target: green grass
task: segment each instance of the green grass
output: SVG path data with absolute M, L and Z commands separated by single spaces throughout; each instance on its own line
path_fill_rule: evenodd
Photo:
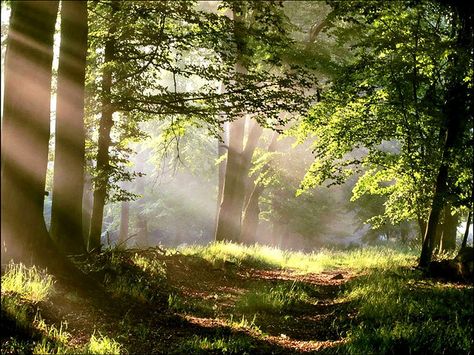
M 97 336 L 93 334 L 91 337 L 89 342 L 86 348 L 87 354 L 120 354 L 122 349 L 121 345 L 114 340 L 106 336 L 101 335 Z
M 53 286 L 54 282 L 52 276 L 47 274 L 46 272 L 35 267 L 27 267 L 22 264 L 16 264 L 10 263 L 6 268 L 5 274 L 1 276 L 2 292 L 6 293 L 10 292 L 18 295 L 24 299 L 33 302 L 39 302 L 45 300 L 53 291 Z
M 350 283 L 342 298 L 343 301 L 349 301 L 357 310 L 357 323 L 349 333 L 349 340 L 346 346 L 347 352 L 351 354 L 428 353 L 434 354 L 453 353 L 469 353 L 473 345 L 472 339 L 473 327 L 473 287 L 464 287 L 422 279 L 420 273 L 404 268 L 393 268 L 389 270 L 377 270 Z
M 329 270 L 348 268 L 355 270 L 365 270 L 373 268 L 390 268 L 394 265 L 412 265 L 419 254 L 418 250 L 405 247 L 389 248 L 381 246 L 368 247 L 350 250 L 340 250 L 322 249 L 309 253 L 293 251 L 287 251 L 272 247 L 257 244 L 249 246 L 227 242 L 217 242 L 204 246 L 189 246 L 179 249 L 181 253 L 200 257 L 218 266 L 226 262 L 231 262 L 241 266 L 270 269 L 289 269 L 304 273 L 317 273 Z
M 172 311 L 177 313 L 190 314 L 197 314 L 201 316 L 213 317 L 215 312 L 212 306 L 200 300 L 193 299 L 184 297 L 176 293 L 170 293 L 168 296 L 168 309 Z
M 311 295 L 315 291 L 309 290 L 310 286 L 300 283 L 292 282 L 294 283 L 282 283 L 271 287 L 265 286 L 258 287 L 248 292 L 239 298 L 236 304 L 236 309 L 241 312 L 246 314 L 253 313 L 260 313 L 279 314 L 286 313 L 298 310 L 303 305 L 306 303 L 310 303 L 313 301 Z
M 100 281 L 104 282 L 106 288 L 116 296 L 130 298 L 142 302 L 153 302 L 158 297 L 165 297 L 159 292 L 165 290 L 166 280 L 166 270 L 161 261 L 155 258 L 151 255 L 136 253 L 130 253 L 126 251 L 118 249 L 109 249 L 100 254 L 93 262 L 85 267 L 86 272 L 101 276 Z
M 244 337 L 235 335 L 233 336 L 229 336 L 201 337 L 196 335 L 181 344 L 176 353 L 183 354 L 185 353 L 192 354 L 253 354 L 254 347 L 248 339 Z
M 93 354 L 119 354 L 121 349 L 120 345 L 112 339 L 102 336 L 97 337 L 93 334 L 88 343 L 83 347 L 69 345 L 73 336 L 67 330 L 67 322 L 61 322 L 59 326 L 48 324 L 46 320 L 42 318 L 40 303 L 48 300 L 54 291 L 54 284 L 53 277 L 45 271 L 34 267 L 27 267 L 22 264 L 9 263 L 1 279 L 2 283 L 1 305 L 2 321 L 2 336 L 1 353 L 68 354 L 88 353 Z

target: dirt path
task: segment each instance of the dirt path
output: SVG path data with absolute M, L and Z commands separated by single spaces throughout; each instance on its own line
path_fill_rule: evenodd
M 303 275 L 287 270 L 267 270 L 239 267 L 231 263 L 217 268 L 203 259 L 181 256 L 173 256 L 165 261 L 168 272 L 168 280 L 179 296 L 191 305 L 199 305 L 199 307 L 191 308 L 182 316 L 190 323 L 206 329 L 228 326 L 228 320 L 234 317 L 238 322 L 240 316 L 235 303 L 246 293 L 259 288 L 287 284 L 295 284 L 306 285 L 314 292 L 311 296 L 314 302 L 301 304 L 289 313 L 276 314 L 261 312 L 257 313 L 255 323 L 261 331 L 261 335 L 248 329 L 244 332 L 256 339 L 263 340 L 273 352 L 290 353 L 313 352 L 337 346 L 343 341 L 343 334 L 346 330 L 341 324 L 347 325 L 352 313 L 345 304 L 337 301 L 337 297 L 346 282 L 358 276 L 346 270 L 337 270 L 320 273 Z
M 271 270 L 237 266 L 233 263 L 225 263 L 217 267 L 202 258 L 178 254 L 159 257 L 166 271 L 166 285 L 159 289 L 152 303 L 143 302 L 134 298 L 117 298 L 104 291 L 98 292 L 96 297 L 78 294 L 72 287 L 58 283 L 54 294 L 49 300 L 38 305 L 43 319 L 59 328 L 61 322 L 67 322 L 67 331 L 72 335 L 71 344 L 84 345 L 93 333 L 106 335 L 122 344 L 129 354 L 194 353 L 188 350 L 190 342 L 206 339 L 237 339 L 248 346 L 252 354 L 283 354 L 315 352 L 332 353 L 343 341 L 345 333 L 349 328 L 352 312 L 347 305 L 338 301 L 338 295 L 346 282 L 358 276 L 346 270 L 337 270 L 315 274 L 302 275 L 288 270 Z M 310 296 L 303 301 L 279 311 L 268 309 L 243 310 L 239 306 L 248 294 L 280 287 L 287 291 L 297 284 Z

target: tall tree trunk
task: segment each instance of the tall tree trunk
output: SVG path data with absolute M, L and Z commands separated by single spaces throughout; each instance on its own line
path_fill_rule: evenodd
M 445 118 L 444 126 L 445 134 L 441 164 L 438 171 L 433 199 L 427 227 L 420 256 L 419 267 L 426 268 L 431 261 L 439 218 L 447 197 L 448 192 L 448 168 L 451 157 L 451 153 L 463 131 L 463 128 L 468 118 L 468 114 L 466 111 L 466 102 L 472 102 L 472 97 L 468 96 L 473 93 L 468 91 L 467 84 L 463 81 L 465 72 L 469 66 L 464 57 L 464 52 L 469 53 L 472 51 L 472 5 L 462 5 L 459 2 L 456 15 L 460 21 L 460 28 L 457 37 L 458 48 L 451 58 L 451 78 L 448 84 L 444 116 Z
M 10 4 L 12 8 L 5 61 L 4 102 L 1 138 L 1 221 L 2 256 L 3 261 L 12 258 L 27 261 L 41 256 L 42 253 L 50 252 L 45 258 L 54 256 L 52 245 L 44 220 L 43 213 L 50 130 L 50 109 L 53 45 L 53 39 L 59 1 L 15 1 Z
M 217 229 L 218 222 L 220 206 L 221 206 L 224 186 L 226 167 L 227 160 L 223 160 L 219 162 L 218 171 L 218 191 L 216 204 L 215 228 L 214 233 Z M 228 149 L 229 141 L 229 122 L 224 122 L 222 125 L 222 130 L 218 142 L 218 154 L 217 159 L 223 159 L 223 156 L 227 153 Z M 224 94 L 225 88 L 224 84 L 221 84 L 220 92 Z
M 240 241 L 242 217 L 249 169 L 251 165 L 252 157 L 263 130 L 257 122 L 253 122 L 249 130 L 248 136 L 245 148 L 243 148 L 243 142 L 245 127 L 245 118 L 240 118 L 239 120 L 231 123 L 230 128 L 230 136 L 223 195 L 216 232 L 216 240 Z
M 58 74 L 55 144 L 55 155 L 53 185 L 53 195 L 50 233 L 53 239 L 64 252 L 71 254 L 76 254 L 85 252 L 85 245 L 82 230 L 82 202 L 84 183 L 85 146 L 84 109 L 84 93 L 87 47 L 87 1 L 63 1 L 61 8 L 61 41 Z
M 245 127 L 245 118 L 242 117 L 229 124 L 229 145 L 226 168 L 223 192 L 217 225 L 215 239 L 217 241 L 227 240 L 232 241 L 238 241 L 240 233 L 241 210 L 235 200 L 235 197 L 239 190 L 244 190 L 243 183 L 240 178 L 241 161 L 241 157 Z
M 467 241 L 469 234 L 469 229 L 472 219 L 472 210 L 469 210 L 466 226 L 461 246 L 461 250 L 467 247 Z
M 128 201 L 122 201 L 121 204 L 121 216 L 120 220 L 119 241 L 119 245 L 126 247 L 126 242 L 128 237 L 129 229 L 129 220 L 130 202 Z
M 90 226 L 92 212 L 93 200 L 93 192 L 92 179 L 89 173 L 85 171 L 84 178 L 84 184 L 82 202 L 82 210 L 83 232 L 83 236 L 84 244 L 87 244 Z
M 242 223 L 241 240 L 245 243 L 250 244 L 255 243 L 257 230 L 258 227 L 260 210 L 259 205 L 259 199 L 263 192 L 265 187 L 262 183 L 257 183 L 256 184 L 254 180 L 251 184 L 252 189 L 244 210 L 244 215 Z M 278 133 L 274 132 L 273 136 L 268 148 L 268 152 L 274 152 L 276 148 Z M 262 169 L 261 174 L 265 174 L 271 166 L 267 163 Z
M 145 182 L 144 177 L 138 177 L 136 181 L 137 191 L 141 196 L 136 202 L 137 233 L 136 244 L 140 247 L 144 248 L 149 246 L 147 218 L 145 212 Z M 148 154 L 148 150 L 144 149 L 141 153 L 137 155 L 136 160 L 137 158 L 136 169 L 139 173 L 144 171 L 145 160 Z
M 426 231 L 427 223 L 425 220 L 420 217 L 417 218 L 419 219 L 417 219 L 420 232 L 420 236 L 421 244 L 423 245 L 424 236 Z
M 97 175 L 94 185 L 94 189 L 93 206 L 87 247 L 88 251 L 96 250 L 100 252 L 101 246 L 101 236 L 104 207 L 106 202 L 109 172 L 109 148 L 111 144 L 111 139 L 110 134 L 113 124 L 112 118 L 114 111 L 110 96 L 112 83 L 112 68 L 105 65 L 102 80 L 102 109 L 99 130 L 97 161 L 96 170 L 97 168 Z M 109 37 L 105 44 L 104 61 L 105 64 L 113 62 L 115 55 L 115 40 L 113 36 L 116 31 L 116 24 L 113 20 L 113 16 L 118 9 L 118 4 L 112 1 L 112 16 L 111 25 L 109 31 Z
M 457 213 L 452 216 L 451 211 L 450 204 L 447 204 L 444 211 L 444 219 L 442 236 L 441 247 L 441 251 L 452 251 L 456 249 L 456 240 L 457 228 L 459 221 L 459 217 Z

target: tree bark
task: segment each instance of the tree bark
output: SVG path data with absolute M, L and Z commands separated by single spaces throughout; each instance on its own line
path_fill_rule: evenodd
M 4 261 L 12 258 L 25 261 L 38 258 L 47 253 L 44 259 L 55 255 L 43 216 L 46 175 L 50 132 L 50 109 L 53 45 L 53 39 L 59 1 L 15 1 L 10 4 L 12 8 L 5 60 L 4 101 L 1 140 L 1 223 L 2 257 Z
M 61 8 L 61 41 L 58 74 L 55 144 L 55 155 L 53 185 L 53 195 L 50 233 L 53 239 L 63 251 L 69 254 L 78 254 L 85 252 L 85 245 L 82 230 L 82 201 L 84 185 L 85 145 L 84 110 L 84 92 L 87 49 L 87 1 L 63 1 Z
M 114 109 L 110 98 L 112 83 L 112 68 L 105 66 L 102 79 L 102 109 L 99 130 L 97 161 L 96 170 L 97 168 L 97 176 L 95 180 L 94 189 L 93 206 L 87 248 L 88 251 L 100 251 L 101 247 L 101 237 L 104 207 L 106 202 L 109 172 L 109 148 L 111 144 L 111 139 L 110 134 L 113 124 L 113 118 Z M 116 25 L 113 20 L 113 16 L 118 9 L 118 4 L 112 1 L 111 24 L 109 31 L 109 37 L 105 44 L 104 61 L 105 64 L 113 62 L 115 55 L 115 42 L 114 35 L 116 31 Z

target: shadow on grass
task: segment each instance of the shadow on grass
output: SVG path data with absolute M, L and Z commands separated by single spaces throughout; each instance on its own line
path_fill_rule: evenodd
M 419 272 L 400 268 L 389 271 L 377 271 L 349 283 L 347 289 L 346 296 L 358 310 L 357 318 L 358 324 L 354 325 L 345 348 L 347 352 L 352 354 L 369 353 L 394 354 L 403 353 L 422 354 L 469 353 L 473 348 L 472 332 L 473 334 L 474 295 L 472 285 L 466 285 L 447 283 L 442 283 L 423 278 Z

